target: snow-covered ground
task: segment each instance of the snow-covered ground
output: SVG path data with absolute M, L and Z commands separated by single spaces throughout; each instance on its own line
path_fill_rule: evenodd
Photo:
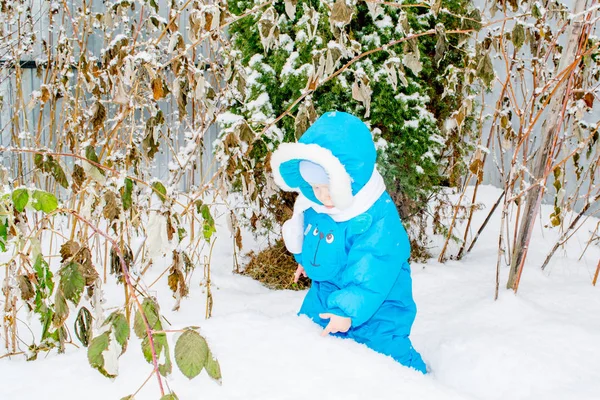
M 401 366 L 390 359 L 352 341 L 320 337 L 320 329 L 307 319 L 295 316 L 303 298 L 304 292 L 271 291 L 249 278 L 232 273 L 232 242 L 223 226 L 212 263 L 214 306 L 212 319 L 204 320 L 205 296 L 198 287 L 202 271 L 196 271 L 191 296 L 183 300 L 179 311 L 162 310 L 174 329 L 198 324 L 220 362 L 223 375 L 223 385 L 219 386 L 204 373 L 190 382 L 176 369 L 166 382 L 181 399 L 374 399 L 512 399 L 551 400 L 600 399 L 600 287 L 592 287 L 591 280 L 600 255 L 600 247 L 592 245 L 579 262 L 579 256 L 598 220 L 591 218 L 569 243 L 566 251 L 559 250 L 544 273 L 539 267 L 558 236 L 558 231 L 545 229 L 537 222 L 528 260 L 518 295 L 504 289 L 509 270 L 502 266 L 500 299 L 493 301 L 499 222 L 498 210 L 474 250 L 460 262 L 412 264 L 414 295 L 419 309 L 412 335 L 413 343 L 434 372 L 426 376 Z M 135 392 L 151 371 L 139 349 L 139 341 L 133 338 L 126 353 L 119 360 L 119 376 L 111 382 L 89 366 L 85 350 L 69 346 L 64 356 L 53 353 L 28 363 L 19 357 L 0 360 L 0 399 L 85 399 L 89 400 L 116 399 Z M 479 197 L 487 206 L 476 215 L 473 226 L 476 230 L 499 194 L 498 189 L 484 186 Z M 156 380 L 152 378 L 135 399 L 156 399 L 160 398 Z M 164 278 L 156 292 L 165 306 L 172 301 Z M 543 220 L 553 210 L 544 205 Z M 250 245 L 250 235 L 245 235 L 245 244 Z

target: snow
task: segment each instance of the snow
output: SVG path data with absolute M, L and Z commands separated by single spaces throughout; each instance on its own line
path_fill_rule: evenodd
M 405 121 L 404 122 L 404 126 L 416 129 L 418 129 L 421 121 L 419 120 L 407 120 Z
M 287 51 L 291 53 L 294 49 L 295 45 L 294 42 L 289 35 L 285 34 L 280 34 L 279 39 L 280 47 Z
M 246 105 L 247 109 L 252 112 L 254 117 L 256 117 L 256 114 L 260 113 L 262 108 L 270 105 L 270 99 L 268 93 L 262 92 L 255 100 L 249 101 Z
M 383 18 L 376 21 L 375 20 L 375 25 L 381 30 L 385 29 L 392 28 L 394 27 L 393 22 L 390 16 L 386 14 Z
M 238 115 L 230 112 L 226 112 L 218 115 L 217 120 L 218 123 L 224 125 L 228 125 L 226 126 L 232 125 L 242 120 L 243 120 L 243 116 Z
M 571 241 L 557 253 L 544 273 L 538 268 L 561 232 L 545 228 L 537 221 L 518 296 L 505 289 L 508 267 L 501 265 L 500 299 L 493 301 L 500 213 L 498 209 L 474 249 L 461 261 L 435 262 L 442 240 L 432 236 L 433 259 L 426 264 L 412 263 L 414 296 L 419 309 L 411 336 L 414 345 L 432 369 L 432 373 L 424 376 L 352 341 L 320 336 L 320 328 L 305 318 L 295 316 L 305 293 L 270 290 L 249 278 L 232 273 L 233 251 L 224 216 L 217 219 L 219 233 L 211 262 L 214 304 L 212 318 L 204 320 L 205 294 L 199 286 L 203 270 L 199 266 L 192 277 L 190 297 L 183 300 L 179 312 L 169 310 L 176 300 L 171 298 L 165 277 L 149 290 L 160 298 L 162 310 L 172 329 L 198 324 L 220 362 L 223 375 L 223 385 L 219 386 L 208 378 L 205 372 L 190 382 L 176 368 L 166 382 L 180 399 L 341 399 L 417 399 L 422 400 L 485 399 L 536 400 L 597 399 L 600 386 L 597 374 L 600 369 L 600 287 L 591 286 L 591 277 L 600 256 L 599 246 L 591 246 L 579 262 L 579 257 L 599 219 L 589 218 Z M 118 359 L 120 376 L 110 381 L 88 365 L 85 349 L 67 345 L 66 354 L 41 354 L 37 361 L 27 362 L 20 356 L 0 359 L 0 398 L 29 400 L 48 399 L 81 399 L 94 400 L 120 398 L 136 391 L 151 372 L 151 367 L 142 357 L 139 339 L 131 339 L 127 351 Z M 479 186 L 478 199 L 486 206 L 475 214 L 471 229 L 477 231 L 501 191 L 489 186 Z M 152 377 L 136 396 L 138 400 L 160 398 L 156 381 Z M 152 266 L 146 281 L 151 282 L 169 265 L 169 259 Z M 264 247 L 264 238 L 257 242 L 245 231 L 245 251 Z M 122 292 L 122 287 L 108 284 L 106 298 L 114 302 Z M 546 222 L 552 206 L 543 206 L 541 220 Z M 29 332 L 23 327 L 23 341 L 31 341 Z M 456 254 L 457 244 L 450 244 L 450 254 Z M 115 304 L 105 304 L 107 315 Z M 472 198 L 472 187 L 464 198 Z
M 284 77 L 288 75 L 293 74 L 296 72 L 294 68 L 295 63 L 299 56 L 299 52 L 292 52 L 286 61 L 282 69 L 281 73 L 281 77 Z
M 255 68 L 256 65 L 263 62 L 261 61 L 264 59 L 263 55 L 259 54 L 254 54 L 249 61 L 248 65 L 253 68 Z
M 110 49 L 114 47 L 120 42 L 128 39 L 126 35 L 122 34 L 119 34 L 114 37 L 114 38 L 110 43 L 105 50 L 102 51 L 102 56 L 108 48 L 109 49 Z
M 150 53 L 145 51 L 140 51 L 142 52 L 137 53 L 135 57 L 135 61 L 140 60 L 149 64 L 154 64 L 156 60 L 155 56 L 154 55 Z

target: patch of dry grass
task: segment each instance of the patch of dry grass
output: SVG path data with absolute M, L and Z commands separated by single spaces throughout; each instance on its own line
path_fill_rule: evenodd
M 295 290 L 302 290 L 307 289 L 310 285 L 310 280 L 303 277 L 297 283 L 293 283 L 294 273 L 298 265 L 293 256 L 287 250 L 282 240 L 277 240 L 274 245 L 258 253 L 251 252 L 247 255 L 250 260 L 241 274 L 247 275 L 260 282 L 269 288 L 280 290 L 284 289 Z

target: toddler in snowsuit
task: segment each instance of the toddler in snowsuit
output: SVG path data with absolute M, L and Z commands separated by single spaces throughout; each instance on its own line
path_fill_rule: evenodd
M 386 190 L 382 177 L 375 168 L 376 151 L 369 128 L 358 118 L 346 113 L 334 111 L 324 114 L 307 130 L 297 143 L 282 143 L 272 156 L 271 163 L 275 181 L 283 190 L 299 192 L 294 209 L 293 217 L 284 224 L 282 234 L 287 248 L 299 263 L 296 278 L 301 274 L 307 275 L 313 281 L 299 312 L 325 328 L 323 333 L 352 339 L 394 359 L 404 365 L 426 373 L 426 366 L 419 354 L 412 346 L 409 335 L 417 311 L 412 295 L 412 283 L 409 263 L 410 247 L 409 240 L 394 204 Z

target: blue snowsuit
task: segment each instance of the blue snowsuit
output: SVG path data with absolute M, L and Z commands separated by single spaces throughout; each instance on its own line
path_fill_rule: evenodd
M 304 268 L 312 283 L 299 312 L 325 328 L 329 321 L 320 318 L 319 314 L 328 313 L 351 318 L 352 324 L 348 332 L 335 334 L 339 337 L 350 338 L 394 359 L 404 365 L 426 373 L 426 366 L 418 352 L 413 348 L 409 336 L 416 312 L 416 307 L 412 294 L 412 282 L 409 262 L 410 243 L 394 203 L 383 186 L 382 193 L 364 212 L 346 221 L 336 221 L 328 214 L 315 211 L 312 207 L 304 211 L 301 250 L 293 255 Z M 348 199 L 333 191 L 339 170 L 331 166 L 331 161 L 340 163 L 350 178 L 348 192 L 355 196 L 370 180 L 375 171 L 376 151 L 369 128 L 359 119 L 347 113 L 331 112 L 323 115 L 308 129 L 297 143 L 290 143 L 285 151 L 273 156 L 279 160 L 272 163 L 276 183 L 285 189 L 298 191 L 318 207 L 321 203 L 315 196 L 311 186 L 300 175 L 298 163 L 306 159 L 320 164 L 328 173 L 334 203 L 348 205 Z M 321 154 L 319 147 L 329 150 Z

